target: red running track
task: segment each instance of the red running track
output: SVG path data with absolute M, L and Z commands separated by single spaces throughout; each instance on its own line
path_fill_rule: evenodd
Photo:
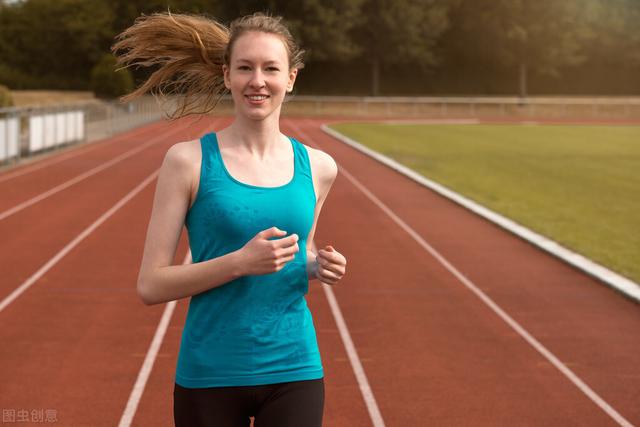
M 317 247 L 331 243 L 348 258 L 348 272 L 342 282 L 332 288 L 312 282 L 307 300 L 313 314 L 326 374 L 325 426 L 417 425 L 532 426 L 591 426 L 640 425 L 640 312 L 638 305 L 569 266 L 321 132 L 321 119 L 282 119 L 282 131 L 333 155 L 341 169 L 323 210 L 316 234 Z M 0 364 L 2 371 L 0 402 L 4 418 L 14 416 L 18 425 L 42 424 L 34 410 L 52 410 L 58 426 L 117 426 L 126 412 L 136 426 L 172 426 L 172 385 L 180 337 L 188 301 L 178 301 L 137 405 L 131 410 L 130 397 L 166 305 L 145 307 L 134 292 L 155 186 L 154 175 L 170 145 L 225 126 L 231 118 L 207 118 L 196 122 L 188 118 L 169 125 L 163 121 L 97 144 L 94 149 L 78 148 L 0 174 L 0 215 L 21 204 L 26 207 L 0 221 Z M 101 170 L 94 169 L 149 142 L 146 147 Z M 188 249 L 184 233 L 174 262 L 181 263 Z M 53 188 L 62 188 L 44 199 L 23 205 Z M 39 164 L 44 166 L 6 179 L 2 178 Z M 341 315 L 347 330 L 339 330 Z M 67 184 L 84 173 L 87 178 Z M 94 222 L 108 211 L 100 225 Z M 76 240 L 88 227 L 91 232 Z

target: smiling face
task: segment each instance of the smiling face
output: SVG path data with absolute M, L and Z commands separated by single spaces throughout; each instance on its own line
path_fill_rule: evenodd
M 236 114 L 240 114 L 254 120 L 261 120 L 275 113 L 279 116 L 281 106 L 286 92 L 291 91 L 297 74 L 297 69 L 289 70 L 289 60 L 286 48 L 281 38 L 273 34 L 261 32 L 247 32 L 238 38 L 233 45 L 229 65 L 223 65 L 225 86 L 230 90 L 234 101 Z

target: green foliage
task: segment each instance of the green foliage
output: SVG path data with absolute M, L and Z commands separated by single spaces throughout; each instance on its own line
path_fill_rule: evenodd
M 590 42 L 588 48 L 590 60 L 618 65 L 629 64 L 640 66 L 640 25 L 640 1 L 636 0 L 583 0 L 583 12 L 586 22 L 594 36 Z
M 542 2 L 523 0 L 457 0 L 450 14 L 453 25 L 442 40 L 442 45 L 448 56 L 454 62 L 470 63 L 475 65 L 494 64 L 510 67 L 520 72 L 520 96 L 526 96 L 527 69 L 540 73 L 558 77 L 562 68 L 581 65 L 587 58 L 587 44 L 593 40 L 594 34 L 584 14 L 584 2 L 580 0 L 554 1 Z
M 6 107 L 10 107 L 14 105 L 13 99 L 10 90 L 6 86 L 2 85 L 0 85 L 0 108 Z
M 168 10 L 174 13 L 195 13 L 216 16 L 218 16 L 219 0 L 111 0 L 110 7 L 114 14 L 113 29 L 114 35 L 122 31 L 133 24 L 134 20 L 142 14 L 148 15 L 157 12 L 165 12 Z
M 227 22 L 241 16 L 259 11 L 282 16 L 286 24 L 294 36 L 306 51 L 305 61 L 324 61 L 329 60 L 341 62 L 354 58 L 361 51 L 350 33 L 354 29 L 362 10 L 363 0 L 300 0 L 296 1 L 282 0 L 246 0 L 242 2 L 229 1 L 220 3 L 217 16 Z
M 630 93 L 638 91 L 637 79 L 620 80 L 617 76 L 638 74 L 640 64 L 640 0 L 570 0 L 554 1 L 508 0 L 208 0 L 21 0 L 13 2 L 0 1 L 0 81 L 15 89 L 68 89 L 85 90 L 89 87 L 91 70 L 113 43 L 114 36 L 131 25 L 139 15 L 163 11 L 203 14 L 229 24 L 232 19 L 258 10 L 281 15 L 306 52 L 304 76 L 297 87 L 336 88 L 339 93 L 367 92 L 390 94 L 404 87 L 427 88 L 431 94 L 434 72 L 448 77 L 434 90 L 439 93 L 454 93 L 458 87 L 472 93 L 497 94 L 493 88 L 501 86 L 499 93 L 515 93 L 520 69 L 522 78 L 544 79 L 553 94 L 584 80 L 586 88 L 599 87 L 599 93 Z M 136 82 L 148 77 L 146 69 L 132 69 Z M 510 72 L 507 82 L 494 71 Z M 394 81 L 396 73 L 405 75 L 399 83 Z
M 116 71 L 116 58 L 109 53 L 104 55 L 101 59 L 94 67 L 91 73 L 91 81 L 90 86 L 96 97 L 101 98 L 116 98 L 125 94 L 132 90 L 134 85 L 132 76 L 128 69 L 121 69 Z
M 498 2 L 491 0 L 462 0 L 457 11 L 456 29 L 465 42 L 476 41 L 480 54 L 500 63 L 516 66 L 526 64 L 539 70 L 552 74 L 557 74 L 558 69 L 563 66 L 576 64 L 583 60 L 581 39 L 588 35 L 582 32 L 583 27 L 575 22 L 579 16 L 576 9 L 578 5 L 575 1 L 565 2 L 531 2 L 520 0 Z M 467 43 L 468 54 L 474 54 Z
M 431 66 L 437 64 L 438 58 L 434 48 L 439 37 L 449 26 L 448 14 L 449 1 L 445 0 L 366 0 L 362 6 L 354 36 L 365 60 L 372 61 L 376 59 L 386 64 L 403 63 L 412 63 L 424 66 Z
M 84 0 L 29 0 L 24 2 L 0 9 L 0 56 L 6 65 L 27 75 L 53 83 L 50 89 L 86 88 L 91 67 L 98 61 L 103 52 L 108 51 L 113 35 L 111 27 L 114 16 L 107 0 L 93 0 L 89 2 Z
M 352 35 L 360 49 L 362 60 L 371 64 L 372 82 L 371 95 L 379 95 L 379 82 L 380 68 L 395 64 L 413 64 L 418 66 L 419 71 L 424 71 L 429 67 L 436 65 L 439 59 L 435 49 L 437 40 L 449 25 L 447 15 L 449 4 L 448 0 L 365 0 Z
M 27 74 L 15 68 L 13 68 L 5 64 L 0 63 L 0 82 L 1 82 L 15 89 L 24 89 L 32 87 L 36 87 L 40 82 L 41 84 L 41 79 Z

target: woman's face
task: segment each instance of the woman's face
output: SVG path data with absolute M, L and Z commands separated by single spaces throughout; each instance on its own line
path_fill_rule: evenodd
M 284 44 L 280 37 L 273 34 L 261 32 L 248 32 L 239 37 L 233 45 L 229 66 L 223 65 L 225 85 L 231 92 L 235 106 L 236 114 L 241 114 L 255 120 L 262 120 L 275 112 L 279 115 L 282 102 L 287 91 L 291 91 L 297 74 L 297 69 L 289 70 L 289 64 L 287 52 Z

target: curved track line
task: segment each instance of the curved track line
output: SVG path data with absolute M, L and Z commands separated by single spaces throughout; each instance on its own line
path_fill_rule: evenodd
M 528 331 L 512 318 L 470 280 L 461 273 L 443 256 L 423 239 L 417 232 L 407 224 L 344 168 L 339 166 L 340 172 L 357 188 L 406 232 L 422 247 L 436 259 L 453 275 L 471 291 L 518 334 L 546 359 L 552 364 L 576 386 L 581 391 L 617 423 L 624 427 L 633 427 L 633 425 L 604 400 L 551 352 L 531 335 Z M 307 136 L 307 140 L 313 140 Z
M 36 196 L 0 213 L 0 221 L 30 206 L 55 194 L 104 170 L 116 164 L 125 159 L 130 157 L 163 140 L 168 136 L 174 135 L 182 130 L 180 127 L 152 139 L 140 146 L 129 150 L 110 160 L 56 186 Z
M 595 278 L 633 300 L 640 303 L 640 285 L 629 279 L 563 246 L 549 238 L 539 234 L 494 211 L 483 206 L 436 182 L 431 180 L 390 158 L 369 148 L 323 124 L 321 128 L 325 133 L 350 146 L 422 185 L 436 192 L 521 238 Z

